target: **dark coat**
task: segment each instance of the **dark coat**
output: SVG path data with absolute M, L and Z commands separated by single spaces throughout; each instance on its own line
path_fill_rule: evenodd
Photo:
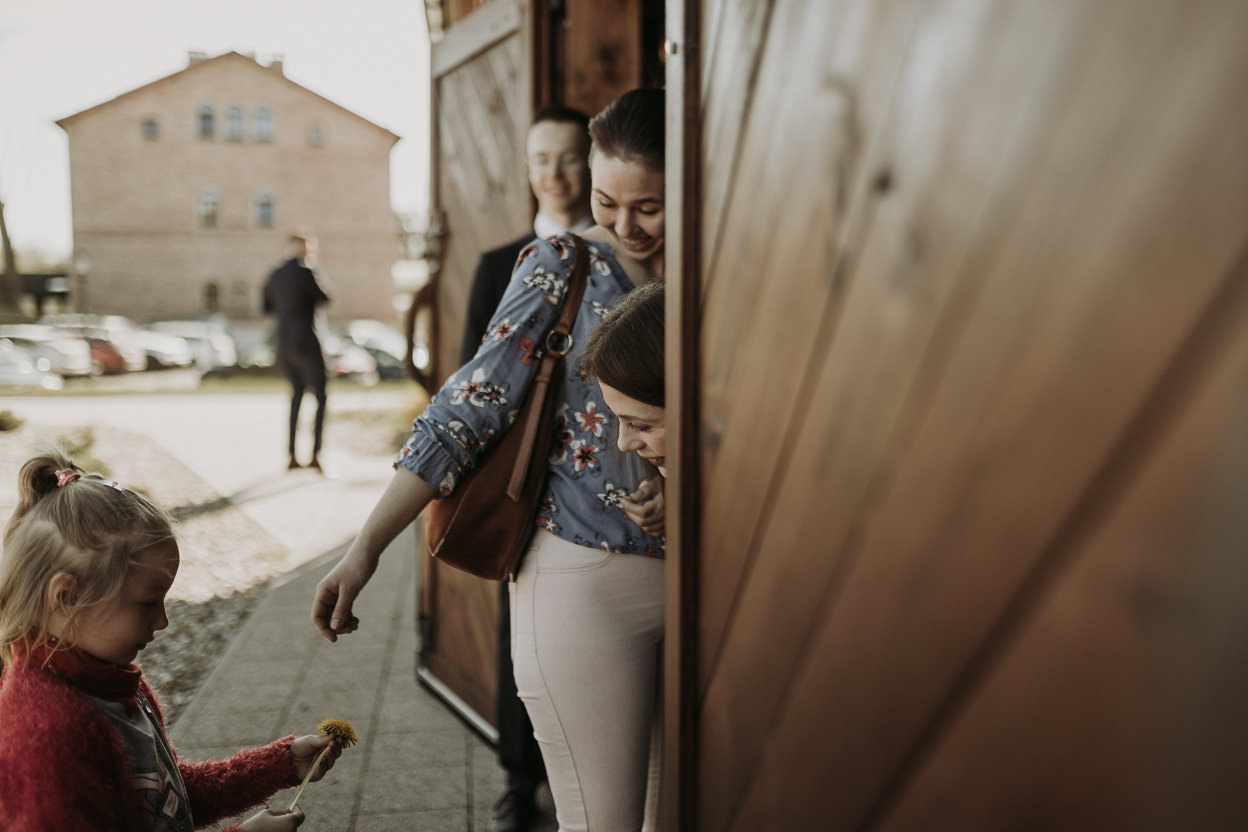
M 482 254 L 475 271 L 470 295 L 461 350 L 461 364 L 465 363 L 475 355 L 488 328 L 489 323 L 510 281 L 518 256 L 526 245 L 536 239 L 535 234 L 531 232 L 525 236 Z
M 276 349 L 279 357 L 286 355 L 320 355 L 321 349 L 315 332 L 314 319 L 316 307 L 329 301 L 329 297 L 318 284 L 313 271 L 292 258 L 273 271 L 266 283 L 263 296 L 263 310 L 276 316 Z

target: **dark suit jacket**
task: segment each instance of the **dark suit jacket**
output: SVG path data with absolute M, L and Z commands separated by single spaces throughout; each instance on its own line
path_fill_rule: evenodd
M 526 245 L 536 239 L 535 234 L 531 232 L 525 236 L 481 255 L 473 279 L 464 330 L 461 352 L 461 364 L 465 363 L 475 355 L 488 328 L 489 323 L 508 285 L 519 254 Z
M 317 306 L 328 302 L 329 298 L 317 282 L 313 271 L 292 258 L 274 270 L 266 282 L 263 295 L 263 309 L 276 317 L 276 348 L 279 356 L 297 356 L 320 355 L 320 344 L 315 332 L 315 310 Z

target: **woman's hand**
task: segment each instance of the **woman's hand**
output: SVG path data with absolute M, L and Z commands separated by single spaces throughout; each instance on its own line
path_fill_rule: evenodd
M 339 635 L 355 632 L 360 620 L 351 613 L 354 601 L 376 570 L 381 554 L 400 532 L 414 521 L 426 504 L 436 497 L 435 490 L 405 468 L 398 468 L 389 485 L 345 555 L 329 574 L 318 584 L 311 614 L 314 625 L 327 640 L 335 643 Z
M 296 829 L 304 822 L 305 818 L 303 811 L 297 805 L 293 810 L 287 811 L 267 808 L 241 823 L 238 828 L 247 832 L 289 832 Z
M 312 619 L 319 632 L 331 642 L 336 642 L 338 636 L 354 632 L 359 627 L 359 618 L 352 614 L 353 603 L 376 569 L 376 563 L 371 564 L 362 556 L 350 550 L 335 567 L 317 585 L 312 611 Z
M 311 782 L 319 781 L 333 766 L 342 753 L 341 743 L 336 736 L 323 734 L 299 736 L 292 742 L 291 753 L 296 773 L 301 780 L 306 777 L 318 755 L 328 746 L 332 746 L 321 761 L 310 778 Z
M 624 510 L 627 516 L 647 533 L 653 536 L 663 536 L 665 532 L 665 505 L 663 488 L 665 480 L 662 476 L 647 480 L 643 480 L 638 489 L 623 501 Z

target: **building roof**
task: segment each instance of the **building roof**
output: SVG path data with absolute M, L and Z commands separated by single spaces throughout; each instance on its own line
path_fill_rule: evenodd
M 401 139 L 397 134 L 368 120 L 337 103 L 287 78 L 284 74 L 281 60 L 275 60 L 267 67 L 262 65 L 252 56 L 234 51 L 230 51 L 214 57 L 202 57 L 192 52 L 188 67 L 123 93 L 106 101 L 57 120 L 56 124 L 66 130 L 67 124 L 86 114 L 108 107 L 121 100 L 167 82 L 176 77 L 195 72 L 207 64 L 225 61 L 244 61 L 250 66 L 317 98 L 392 137 L 394 143 Z

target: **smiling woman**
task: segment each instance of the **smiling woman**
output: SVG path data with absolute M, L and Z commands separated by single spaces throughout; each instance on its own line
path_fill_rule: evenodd
M 664 283 L 660 282 L 645 285 L 625 295 L 608 313 L 589 339 L 581 361 L 582 367 L 599 381 L 605 402 L 619 419 L 618 447 L 624 452 L 634 451 L 653 464 L 666 477 L 666 449 L 664 375 L 665 301 Z
M 591 208 L 596 223 L 635 261 L 654 276 L 663 276 L 664 206 L 665 182 L 664 168 L 663 119 L 663 90 L 634 90 L 613 101 L 588 125 L 592 141 L 590 160 L 593 181 Z

